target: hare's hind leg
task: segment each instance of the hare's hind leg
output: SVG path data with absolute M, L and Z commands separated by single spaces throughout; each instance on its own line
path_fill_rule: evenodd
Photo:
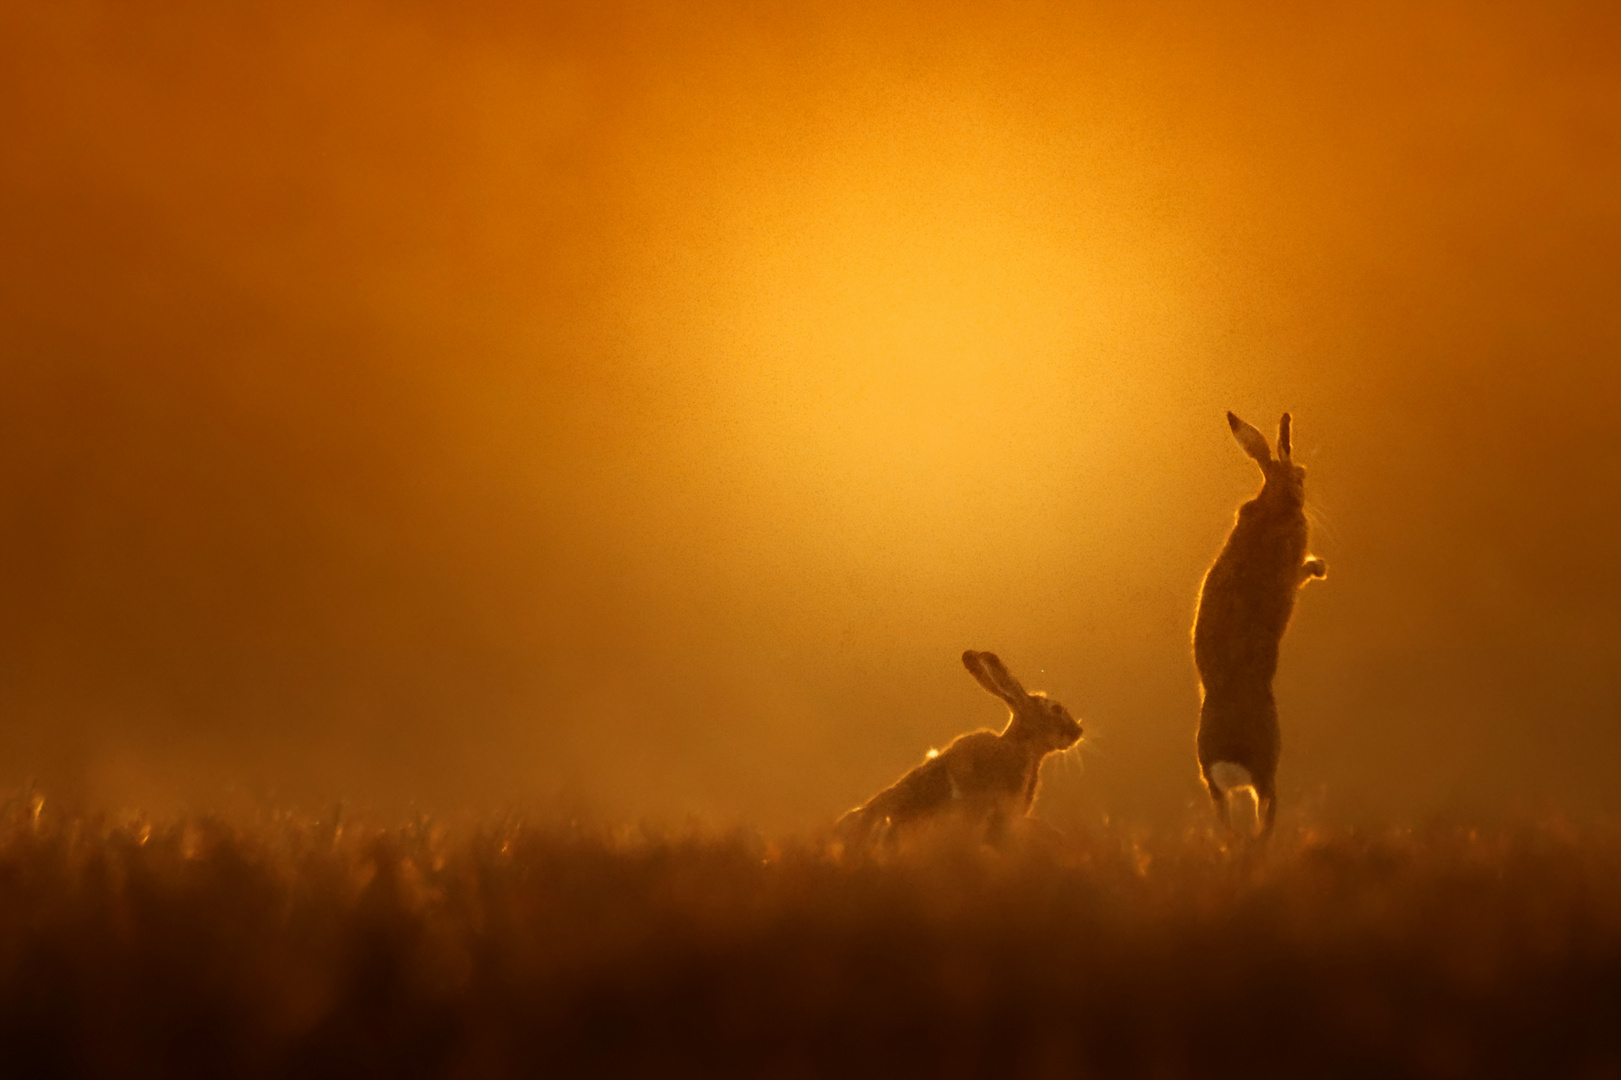
M 1227 831 L 1231 831 L 1232 827 L 1228 810 L 1228 805 L 1225 793 L 1210 776 L 1206 775 L 1204 779 L 1213 803 L 1217 818 L 1222 828 Z

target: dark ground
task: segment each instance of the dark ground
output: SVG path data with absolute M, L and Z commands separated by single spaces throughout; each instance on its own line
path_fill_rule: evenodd
M 1145 1076 L 1621 1076 L 1621 831 L 1546 821 L 1482 830 L 1439 824 L 1418 829 L 1281 831 L 1264 856 L 1233 856 L 1201 828 L 1179 835 L 1139 835 L 1117 825 L 1074 836 L 1032 835 L 996 851 L 939 838 L 875 859 L 848 858 L 811 840 L 486 821 L 381 825 L 280 815 L 249 821 L 197 818 L 163 823 L 67 815 L 24 795 L 9 803 L 0 840 L 0 1029 L 8 1075 L 51 1076 Z

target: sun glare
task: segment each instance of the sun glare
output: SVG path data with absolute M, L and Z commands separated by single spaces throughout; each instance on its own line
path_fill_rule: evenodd
M 735 168 L 752 179 L 727 199 L 728 224 L 677 268 L 705 285 L 684 298 L 702 309 L 691 348 L 711 367 L 720 408 L 715 486 L 751 516 L 770 518 L 774 539 L 805 554 L 892 572 L 948 575 L 966 559 L 1007 553 L 1010 532 L 1028 555 L 1077 543 L 1072 518 L 1077 491 L 1093 506 L 1119 501 L 1126 433 L 1146 397 L 1180 361 L 1166 335 L 1187 318 L 1174 280 L 1152 281 L 1163 247 L 1144 251 L 1144 235 L 1122 235 L 1052 139 L 1003 128 L 961 103 L 939 100 L 920 126 L 917 114 L 873 118 L 863 138 L 836 139 Z

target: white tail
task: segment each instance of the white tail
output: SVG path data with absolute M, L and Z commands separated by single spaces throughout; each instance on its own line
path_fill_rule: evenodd
M 1212 764 L 1210 774 L 1217 786 L 1224 790 L 1241 787 L 1254 788 L 1254 781 L 1249 771 L 1241 765 L 1230 761 L 1220 761 Z

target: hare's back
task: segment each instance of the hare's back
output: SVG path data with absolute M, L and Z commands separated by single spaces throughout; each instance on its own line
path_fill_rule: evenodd
M 1299 567 L 1272 557 L 1251 557 L 1253 552 L 1226 552 L 1210 570 L 1201 589 L 1193 634 L 1196 665 L 1205 676 L 1221 673 L 1269 676 L 1276 664 L 1278 644 L 1291 617 L 1298 585 Z
M 940 756 L 948 768 L 956 797 L 1017 796 L 1027 785 L 1028 759 L 993 731 L 982 730 L 959 737 Z
M 953 783 L 943 755 L 931 755 L 870 801 L 867 807 L 873 812 L 897 822 L 910 820 L 936 812 L 951 803 L 956 796 Z

